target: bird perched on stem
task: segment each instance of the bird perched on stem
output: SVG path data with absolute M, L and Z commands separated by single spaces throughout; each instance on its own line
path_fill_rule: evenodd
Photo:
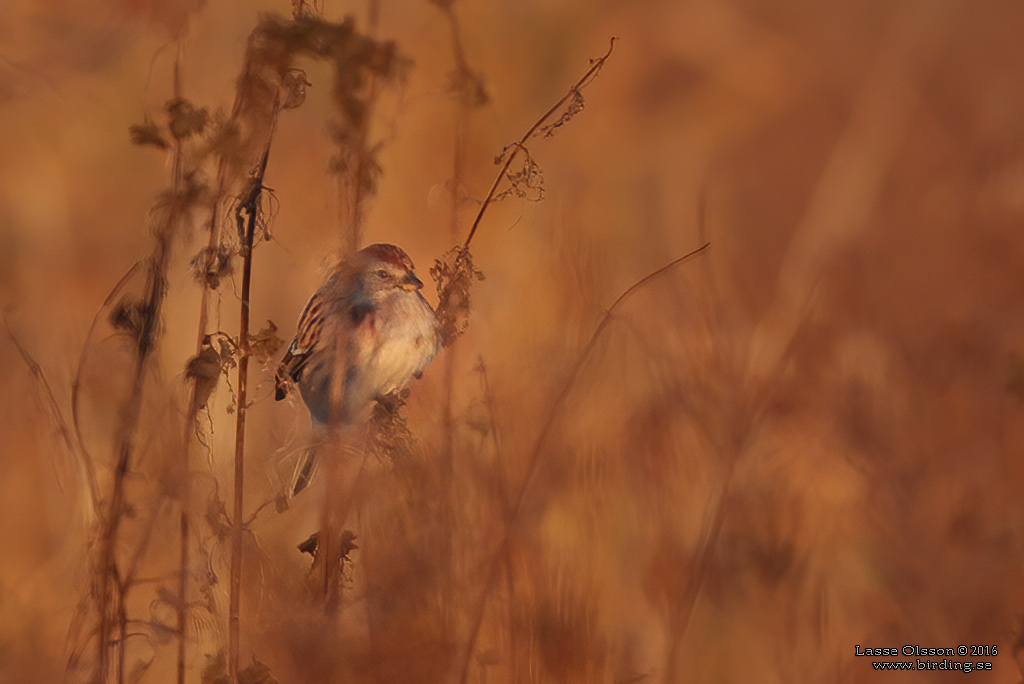
M 419 377 L 441 347 L 438 322 L 433 309 L 420 293 L 423 283 L 415 276 L 413 263 L 403 250 L 391 244 L 373 244 L 357 252 L 335 269 L 310 299 L 300 316 L 295 336 L 277 369 L 275 398 L 281 401 L 294 381 L 312 417 L 315 432 L 322 432 L 330 424 L 346 426 L 357 422 L 374 401 L 401 390 L 415 377 Z M 309 483 L 315 462 L 315 448 L 306 452 L 296 472 L 290 493 L 293 497 Z

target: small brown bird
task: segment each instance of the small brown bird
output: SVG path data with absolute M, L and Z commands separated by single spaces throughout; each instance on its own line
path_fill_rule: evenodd
M 415 377 L 419 377 L 440 349 L 441 341 L 437 319 L 432 308 L 419 291 L 424 284 L 415 276 L 413 263 L 403 250 L 391 244 L 375 244 L 362 249 L 332 272 L 306 305 L 299 319 L 296 333 L 277 369 L 275 398 L 279 401 L 285 397 L 291 382 L 296 383 L 313 420 L 314 432 L 321 432 L 332 419 L 343 425 L 354 424 L 373 401 L 402 389 Z M 315 448 L 305 454 L 296 473 L 291 494 L 295 495 L 309 483 L 315 462 Z M 332 392 L 337 392 L 337 404 L 332 406 Z

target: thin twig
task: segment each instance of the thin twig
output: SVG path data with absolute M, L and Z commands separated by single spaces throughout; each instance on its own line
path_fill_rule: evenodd
M 110 601 L 118 583 L 113 579 L 117 572 L 116 543 L 125 506 L 124 481 L 131 467 L 148 362 L 155 345 L 162 308 L 167 288 L 166 274 L 169 262 L 172 238 L 182 216 L 181 211 L 177 208 L 168 212 L 163 223 L 156 230 L 157 242 L 150 260 L 147 292 L 141 326 L 136 337 L 136 355 L 132 378 L 132 390 L 123 408 L 121 420 L 116 433 L 117 454 L 111 498 L 102 531 L 98 567 L 99 583 L 97 599 L 100 616 L 98 647 L 98 679 L 105 682 L 109 667 L 108 643 L 111 633 Z M 123 682 L 124 645 L 118 643 L 118 682 Z M 119 613 L 119 623 L 123 624 L 123 614 Z
M 607 52 L 602 56 L 592 62 L 587 72 L 572 86 L 566 94 L 547 110 L 514 145 L 514 149 L 508 154 L 501 169 L 497 175 L 480 207 L 465 241 L 462 246 L 463 252 L 468 249 L 473 238 L 476 233 L 484 213 L 493 201 L 499 185 L 521 150 L 525 149 L 525 144 L 554 114 L 560 110 L 571 97 L 578 95 L 581 90 L 594 80 L 613 51 L 616 37 L 612 37 Z
M 263 190 L 263 184 L 278 107 L 276 101 L 271 128 L 259 165 L 251 178 L 247 196 L 236 212 L 237 219 L 245 224 L 244 237 L 240 252 L 243 262 L 243 272 L 240 306 L 239 341 L 240 352 L 237 371 L 237 398 L 234 467 L 234 484 L 229 609 L 229 653 L 228 672 L 232 684 L 238 684 L 238 658 L 240 627 L 240 604 L 244 502 L 243 491 L 245 431 L 247 412 L 247 399 L 248 362 L 250 354 L 249 338 L 250 294 L 253 245 L 256 225 L 259 212 L 259 198 Z
M 268 499 L 259 505 L 246 520 L 243 525 L 243 527 L 248 529 L 257 518 L 262 511 L 270 505 L 277 502 L 277 497 Z
M 189 478 L 190 464 L 189 456 L 191 428 L 195 418 L 197 398 L 196 385 L 193 384 L 189 405 L 189 411 L 184 430 L 184 438 L 181 444 L 181 459 L 182 481 L 179 493 L 179 561 L 177 623 L 177 684 L 185 684 L 187 624 L 187 585 L 189 558 L 189 505 L 190 482 Z M 176 51 L 173 69 L 173 79 L 174 99 L 177 103 L 183 99 L 182 70 L 184 43 L 180 35 L 176 41 Z M 178 136 L 174 136 L 173 173 L 175 190 L 180 192 L 184 185 L 183 142 Z M 206 278 L 204 280 L 203 304 L 205 309 L 206 293 Z M 207 253 L 207 260 L 212 259 L 212 253 Z M 205 273 L 209 273 L 209 263 L 207 266 Z M 148 543 L 149 535 L 147 531 L 146 539 Z M 134 573 L 134 566 L 129 576 Z
M 463 45 L 454 3 L 447 4 L 437 3 L 446 18 L 450 29 L 453 59 L 455 66 L 455 97 L 454 138 L 450 184 L 450 214 L 449 221 L 451 241 L 455 242 L 458 238 L 461 191 L 465 166 L 465 153 L 467 130 L 470 117 L 471 100 L 466 89 L 471 87 L 473 72 L 468 63 Z M 451 345 L 444 357 L 442 421 L 441 481 L 439 523 L 442 531 L 438 556 L 446 566 L 447 576 L 450 580 L 454 562 L 453 534 L 454 530 L 453 487 L 455 467 L 455 442 L 454 437 L 455 423 L 453 407 L 455 369 L 457 360 L 457 348 Z M 452 621 L 452 598 L 449 584 L 444 593 L 448 600 L 442 604 L 444 627 L 449 630 Z
M 92 473 L 93 485 L 96 489 L 96 500 L 97 515 L 99 511 L 99 486 L 96 478 L 95 461 L 86 446 L 82 434 L 79 407 L 79 396 L 87 353 L 94 333 L 100 321 L 124 286 L 136 273 L 145 261 L 140 260 L 134 263 L 109 292 L 93 319 L 86 337 L 86 343 L 80 355 L 71 389 L 71 416 L 75 437 L 88 473 Z

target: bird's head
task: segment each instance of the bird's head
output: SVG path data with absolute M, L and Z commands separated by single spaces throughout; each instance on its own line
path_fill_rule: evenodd
M 415 274 L 413 262 L 403 250 L 391 244 L 374 244 L 360 250 L 353 258 L 352 263 L 359 275 L 365 290 L 373 295 L 383 296 L 394 290 L 414 291 L 422 288 L 423 284 Z

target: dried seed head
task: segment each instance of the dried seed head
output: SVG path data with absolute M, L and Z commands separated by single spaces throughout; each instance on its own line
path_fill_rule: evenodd
M 282 89 L 284 92 L 281 105 L 281 109 L 293 109 L 302 105 L 306 97 L 308 88 L 312 87 L 312 83 L 308 79 L 304 70 L 293 68 L 287 72 L 282 80 Z
M 474 280 L 484 280 L 484 274 L 473 265 L 471 253 L 459 245 L 448 252 L 431 267 L 430 274 L 437 284 L 437 291 L 439 300 L 436 313 L 441 329 L 442 345 L 448 346 L 467 329 L 471 302 L 470 291 Z
M 180 141 L 203 132 L 210 119 L 209 113 L 206 108 L 198 108 L 185 98 L 179 98 L 169 101 L 166 106 L 169 117 L 168 127 L 174 137 Z
M 209 398 L 216 387 L 219 377 L 224 367 L 224 363 L 219 352 L 213 347 L 210 336 L 205 336 L 200 353 L 190 359 L 186 365 L 186 377 L 195 381 L 195 405 L 198 410 L 207 407 Z
M 249 351 L 252 356 L 258 360 L 261 364 L 265 364 L 274 356 L 284 343 L 284 340 L 276 334 L 278 329 L 274 321 L 268 320 L 266 326 L 256 333 L 249 335 Z
M 233 273 L 232 257 L 235 253 L 228 245 L 221 244 L 213 248 L 206 247 L 194 256 L 190 262 L 190 273 L 197 283 L 212 290 L 218 289 L 222 278 L 229 276 Z
M 157 124 L 150 120 L 146 120 L 143 124 L 134 124 L 129 127 L 130 141 L 136 145 L 151 145 L 163 149 L 171 147 L 163 137 Z

